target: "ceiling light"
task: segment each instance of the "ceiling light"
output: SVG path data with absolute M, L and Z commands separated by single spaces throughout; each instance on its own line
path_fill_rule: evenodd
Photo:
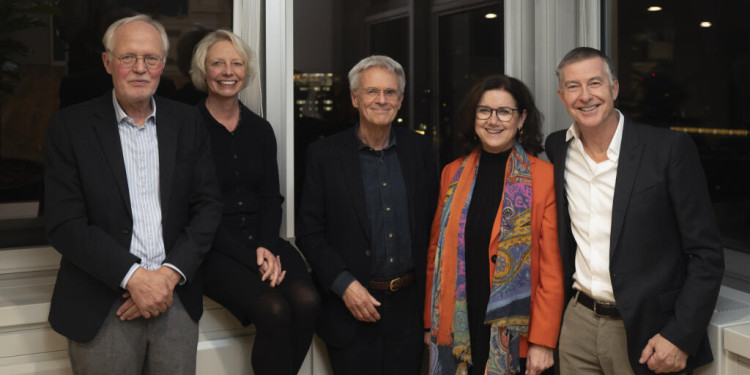
M 483 16 L 487 19 L 494 19 L 498 17 L 496 13 L 488 13 Z
M 651 6 L 646 9 L 650 12 L 657 12 L 662 10 L 663 9 L 659 6 Z
M 708 21 L 704 21 L 700 23 L 700 27 L 707 28 L 711 27 L 712 25 L 712 23 Z

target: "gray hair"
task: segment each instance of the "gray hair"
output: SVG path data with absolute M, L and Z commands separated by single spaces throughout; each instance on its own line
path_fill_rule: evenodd
M 399 84 L 399 90 L 402 95 L 404 92 L 406 83 L 404 70 L 398 62 L 388 56 L 380 55 L 372 55 L 361 60 L 349 71 L 348 76 L 351 91 L 357 91 L 361 73 L 366 70 L 373 67 L 378 67 L 383 68 L 393 73 L 397 76 Z
M 163 26 L 159 22 L 144 14 L 139 14 L 134 16 L 123 18 L 116 21 L 109 26 L 104 35 L 102 41 L 106 51 L 111 52 L 114 47 L 112 43 L 115 31 L 120 27 L 126 24 L 138 21 L 144 22 L 154 27 L 159 32 L 162 46 L 162 50 L 164 57 L 168 54 L 169 42 L 167 34 Z
M 599 58 L 605 64 L 605 70 L 608 75 L 610 80 L 610 84 L 614 84 L 616 77 L 614 70 L 612 67 L 612 60 L 605 54 L 597 49 L 589 47 L 577 47 L 567 53 L 560 62 L 557 67 L 556 72 L 559 84 L 561 85 L 560 79 L 562 70 L 568 65 L 577 62 L 594 58 Z
M 255 53 L 245 42 L 232 32 L 225 30 L 216 30 L 206 35 L 196 46 L 193 55 L 190 71 L 191 79 L 196 88 L 206 93 L 208 89 L 205 81 L 207 53 L 211 46 L 220 41 L 229 41 L 240 56 L 244 63 L 245 77 L 242 88 L 243 89 L 248 85 L 255 72 L 253 70 L 256 59 Z

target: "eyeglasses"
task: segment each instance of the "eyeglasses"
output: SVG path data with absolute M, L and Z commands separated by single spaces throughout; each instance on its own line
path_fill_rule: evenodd
M 374 100 L 380 97 L 381 93 L 385 96 L 386 100 L 391 101 L 395 101 L 399 99 L 400 95 L 399 91 L 394 89 L 387 89 L 381 90 L 377 88 L 366 88 L 362 90 L 363 96 L 369 100 Z
M 500 121 L 505 122 L 510 121 L 513 117 L 515 111 L 520 111 L 516 108 L 506 107 L 501 107 L 494 109 L 489 107 L 483 106 L 477 106 L 475 113 L 477 119 L 482 120 L 486 120 L 490 118 L 495 111 L 497 117 Z
M 152 55 L 138 56 L 130 54 L 119 56 L 116 55 L 110 51 L 108 51 L 109 54 L 118 59 L 121 65 L 126 68 L 132 68 L 136 64 L 139 59 L 142 59 L 147 69 L 154 69 L 160 67 L 166 58 Z

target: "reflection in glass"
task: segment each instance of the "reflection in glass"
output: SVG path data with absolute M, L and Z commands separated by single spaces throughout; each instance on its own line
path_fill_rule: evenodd
M 504 61 L 504 35 L 502 4 L 485 7 L 443 15 L 438 18 L 438 83 L 439 89 L 438 120 L 440 136 L 440 166 L 444 165 L 459 156 L 453 152 L 453 116 L 466 92 L 476 80 L 486 75 L 503 73 Z M 496 18 L 486 18 L 487 13 L 500 15 Z
M 641 1 L 617 2 L 618 44 L 614 51 L 620 84 L 619 107 L 625 114 L 643 123 L 689 133 L 697 145 L 706 174 L 724 245 L 728 248 L 750 252 L 750 177 L 750 60 L 750 26 L 745 19 L 750 9 L 750 2 L 739 0 L 722 1 L 720 6 L 710 0 L 665 1 L 660 12 L 647 12 L 649 2 Z M 710 21 L 712 27 L 702 27 L 702 21 Z

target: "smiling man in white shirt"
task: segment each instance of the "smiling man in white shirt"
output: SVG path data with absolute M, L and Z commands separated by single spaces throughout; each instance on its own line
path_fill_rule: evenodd
M 706 329 L 717 298 L 723 271 L 723 253 L 705 179 L 695 146 L 686 134 L 634 123 L 613 107 L 620 89 L 609 58 L 595 48 L 579 47 L 569 52 L 558 65 L 559 97 L 574 121 L 570 128 L 553 133 L 546 140 L 547 155 L 554 164 L 560 246 L 565 272 L 566 296 L 570 301 L 565 312 L 559 345 L 561 374 L 644 374 L 688 371 L 712 360 Z

